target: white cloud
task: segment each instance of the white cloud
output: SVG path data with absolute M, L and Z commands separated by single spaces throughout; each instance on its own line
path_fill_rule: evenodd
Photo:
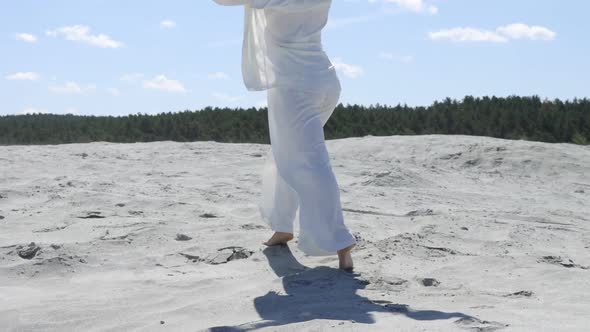
M 225 80 L 229 79 L 229 75 L 223 72 L 214 72 L 216 73 L 212 73 L 208 74 L 208 78 L 210 79 L 217 80 Z
M 37 38 L 35 35 L 26 33 L 17 33 L 15 36 L 16 39 L 19 40 L 29 43 L 33 43 L 37 42 Z
M 539 26 L 529 26 L 525 24 L 521 23 L 512 24 L 500 27 L 496 30 L 500 33 L 512 39 L 520 39 L 541 40 L 545 40 L 549 41 L 555 39 L 557 34 L 553 31 L 545 27 Z
M 92 84 L 90 85 L 82 86 L 79 84 L 75 82 L 67 82 L 62 85 L 55 85 L 48 87 L 51 92 L 63 94 L 79 94 L 95 90 L 96 86 Z
M 395 53 L 387 52 L 383 52 L 379 53 L 378 57 L 385 60 L 394 61 L 405 63 L 410 63 L 414 61 L 414 60 L 413 56 L 409 55 L 400 55 Z
M 455 42 L 491 42 L 502 43 L 517 39 L 544 40 L 549 41 L 555 39 L 556 33 L 547 28 L 539 26 L 530 26 L 521 23 L 517 23 L 499 27 L 495 31 L 465 27 L 446 29 L 429 33 L 430 40 L 447 40 Z
M 339 58 L 335 58 L 332 62 L 336 70 L 340 72 L 347 77 L 354 79 L 355 79 L 363 75 L 364 71 L 362 67 L 345 63 Z
M 130 74 L 125 74 L 120 77 L 120 80 L 126 82 L 135 82 L 140 80 L 143 79 L 144 75 L 141 73 L 128 73 Z
M 382 7 L 379 11 L 351 17 L 337 18 L 331 18 L 327 25 L 327 29 L 333 29 L 345 27 L 350 25 L 378 20 L 388 16 L 397 15 L 402 11 L 409 11 L 421 14 L 424 13 L 428 13 L 433 15 L 438 13 L 438 9 L 436 6 L 430 5 L 421 0 L 367 0 L 371 3 L 380 3 L 393 4 L 397 7 L 393 10 L 388 6 Z M 357 2 L 362 0 L 348 0 Z
M 46 31 L 47 36 L 56 37 L 60 36 L 65 38 L 67 40 L 84 43 L 95 46 L 103 48 L 119 48 L 124 45 L 120 42 L 116 41 L 112 39 L 107 35 L 103 34 L 93 35 L 90 34 L 90 28 L 86 26 L 79 25 L 67 26 L 59 28 L 55 30 Z
M 169 79 L 164 75 L 159 75 L 150 80 L 144 81 L 144 88 L 149 89 L 164 91 L 171 92 L 186 92 L 184 85 L 180 81 Z
M 433 15 L 438 13 L 438 7 L 428 4 L 422 0 L 369 0 L 370 3 L 381 2 L 394 4 L 401 8 L 418 13 L 428 13 Z
M 463 28 L 459 28 L 447 29 L 429 33 L 430 40 L 449 40 L 455 42 L 493 42 L 500 43 L 508 41 L 505 37 L 498 34 L 492 31 L 478 29 L 467 27 Z
M 171 20 L 165 20 L 161 22 L 160 23 L 160 27 L 165 28 L 173 28 L 177 26 L 176 22 L 175 22 Z
M 114 88 L 108 88 L 106 89 L 109 94 L 116 97 L 119 96 L 120 96 L 120 91 L 118 89 Z
M 9 75 L 5 76 L 5 79 L 10 80 L 22 80 L 35 81 L 39 79 L 40 75 L 34 72 L 19 72 Z
M 220 101 L 227 103 L 235 103 L 241 100 L 243 98 L 240 96 L 233 96 L 223 93 L 218 92 L 214 92 L 212 95 L 214 98 Z

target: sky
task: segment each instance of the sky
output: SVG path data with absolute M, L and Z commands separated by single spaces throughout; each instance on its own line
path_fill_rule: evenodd
M 240 64 L 243 27 L 243 8 L 220 6 L 209 0 L 3 0 L 0 4 L 0 115 L 35 113 L 102 115 L 152 114 L 201 109 L 208 106 L 231 107 L 263 107 L 266 103 L 266 92 L 248 92 L 243 83 Z M 324 49 L 337 69 L 342 86 L 341 102 L 345 104 L 427 106 L 446 97 L 461 99 L 466 95 L 481 96 L 537 95 L 549 99 L 568 99 L 590 97 L 590 0 L 333 0 L 328 25 L 323 32 Z

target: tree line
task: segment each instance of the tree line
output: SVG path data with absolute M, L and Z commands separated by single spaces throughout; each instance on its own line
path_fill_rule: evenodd
M 437 134 L 459 134 L 560 143 L 590 144 L 590 99 L 558 100 L 542 100 L 538 96 L 478 97 L 467 96 L 461 100 L 447 98 L 426 107 L 410 107 L 406 105 L 389 106 L 377 104 L 368 106 L 339 104 L 324 128 L 326 139 L 332 139 L 370 135 L 377 136 Z M 0 145 L 23 144 L 46 144 L 81 143 L 97 141 L 120 142 L 143 142 L 169 140 L 178 141 L 210 141 L 238 143 L 270 143 L 266 108 L 229 109 L 207 107 L 201 110 L 147 114 L 137 113 L 124 116 L 102 116 L 43 114 L 11 115 L 0 116 Z

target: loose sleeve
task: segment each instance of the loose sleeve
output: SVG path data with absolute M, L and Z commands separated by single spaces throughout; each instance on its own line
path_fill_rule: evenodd
M 274 67 L 268 56 L 268 47 L 265 36 L 267 24 L 266 15 L 264 9 L 253 8 L 250 4 L 245 4 L 244 31 L 244 37 L 242 51 L 242 70 L 244 82 L 248 90 L 253 91 L 259 91 L 268 89 L 274 86 L 276 82 Z

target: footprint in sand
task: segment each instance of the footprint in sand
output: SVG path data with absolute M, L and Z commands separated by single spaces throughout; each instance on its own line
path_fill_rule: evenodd
M 465 167 L 473 167 L 479 165 L 481 163 L 481 159 L 479 158 L 475 158 L 477 159 L 472 159 L 467 161 L 462 165 Z
M 423 278 L 419 280 L 423 286 L 428 287 L 436 287 L 440 285 L 440 283 L 437 279 L 431 278 Z
M 194 251 L 196 247 L 187 249 L 179 254 L 185 257 L 195 263 L 198 262 L 204 262 L 208 264 L 213 265 L 224 264 L 234 260 L 242 259 L 246 259 L 253 255 L 254 251 L 248 250 L 245 248 L 237 246 L 231 246 L 218 249 L 218 251 L 210 254 L 205 257 L 201 256 Z
M 188 241 L 192 239 L 193 238 L 184 234 L 179 234 L 181 233 L 177 234 L 175 240 L 178 241 Z
M 368 285 L 367 289 L 381 290 L 388 291 L 394 291 L 398 292 L 402 291 L 408 287 L 408 280 L 396 277 L 386 278 L 379 277 L 375 279 L 372 278 L 368 280 Z
M 524 291 L 520 291 L 504 295 L 504 297 L 516 298 L 520 298 L 525 297 L 530 298 L 533 294 L 533 292 L 532 291 L 522 290 Z
M 245 224 L 241 225 L 241 228 L 245 230 L 251 230 L 262 229 L 266 228 L 264 226 L 251 223 L 249 224 Z
M 418 216 L 425 216 L 434 215 L 434 211 L 431 209 L 421 209 L 417 210 L 411 211 L 405 214 L 405 216 L 413 217 Z
M 461 318 L 455 321 L 455 322 L 460 328 L 467 329 L 475 331 L 493 331 L 502 329 L 507 327 L 510 325 L 496 322 L 481 320 L 477 318 L 473 317 L 464 317 L 466 318 Z
M 33 242 L 31 242 L 28 246 L 23 248 L 22 246 L 17 247 L 17 252 L 20 258 L 27 259 L 29 260 L 35 257 L 38 252 L 41 248 L 38 246 Z
M 36 233 L 46 233 L 58 231 L 62 230 L 71 225 L 67 224 L 61 224 L 63 225 L 58 225 L 51 227 L 45 228 L 38 230 L 34 230 L 31 232 Z
M 572 260 L 571 259 L 563 258 L 560 256 L 543 256 L 542 258 L 537 261 L 540 262 L 556 265 L 562 266 L 568 268 L 590 269 L 590 267 L 577 264 Z
M 440 159 L 444 160 L 457 159 L 462 155 L 462 152 L 456 152 L 458 153 L 448 154 L 440 157 Z
M 90 211 L 84 216 L 79 216 L 76 218 L 85 219 L 95 219 L 106 218 L 106 217 L 102 215 L 102 212 L 96 211 Z
M 235 260 L 240 259 L 245 259 L 251 256 L 254 252 L 242 247 L 234 246 L 230 246 L 232 247 L 227 247 L 219 249 L 218 248 L 218 252 L 210 255 L 205 259 L 206 262 L 213 265 L 222 264 Z

